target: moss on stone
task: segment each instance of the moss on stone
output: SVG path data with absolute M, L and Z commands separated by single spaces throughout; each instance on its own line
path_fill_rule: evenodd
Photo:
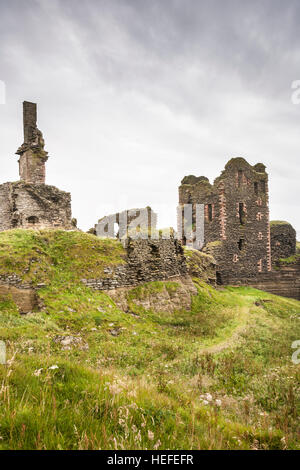
M 270 226 L 286 225 L 291 225 L 290 223 L 286 221 L 274 220 L 275 221 L 270 221 Z

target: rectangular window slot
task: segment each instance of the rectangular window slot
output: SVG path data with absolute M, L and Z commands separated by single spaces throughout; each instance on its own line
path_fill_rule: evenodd
M 244 248 L 244 239 L 240 239 L 238 242 L 238 247 L 240 251 Z
M 211 221 L 212 221 L 213 217 L 212 204 L 208 204 L 208 220 Z
M 245 225 L 246 214 L 245 213 L 244 203 L 239 203 L 239 217 L 240 223 L 241 225 Z

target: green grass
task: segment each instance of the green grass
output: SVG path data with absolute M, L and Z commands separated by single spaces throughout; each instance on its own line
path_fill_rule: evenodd
M 23 278 L 38 284 L 43 279 L 47 285 L 38 292 L 45 306 L 43 311 L 21 316 L 12 300 L 0 298 L 0 338 L 6 342 L 8 361 L 6 366 L 0 365 L 0 449 L 286 449 L 299 448 L 300 370 L 291 360 L 293 341 L 300 339 L 299 301 L 279 297 L 246 287 L 229 287 L 217 290 L 195 279 L 198 294 L 194 296 L 191 311 L 154 312 L 140 305 L 141 301 L 166 289 L 175 295 L 178 287 L 177 282 L 154 282 L 135 287 L 126 294 L 131 308 L 127 314 L 121 311 L 107 294 L 90 290 L 80 282 L 80 278 L 101 276 L 106 266 L 124 261 L 122 245 L 112 240 L 99 240 L 93 236 L 76 232 L 36 232 L 20 230 L 0 233 L 0 273 L 16 272 Z M 65 350 L 56 338 L 71 336 L 82 339 L 80 343 Z M 32 258 L 38 258 L 33 269 Z

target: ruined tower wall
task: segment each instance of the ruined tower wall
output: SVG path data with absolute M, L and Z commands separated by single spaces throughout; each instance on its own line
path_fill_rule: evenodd
M 264 165 L 258 164 L 253 167 L 241 158 L 236 158 L 229 161 L 221 175 L 215 180 L 213 185 L 204 177 L 197 178 L 192 176 L 184 178 L 179 189 L 179 204 L 204 204 L 204 250 L 214 256 L 218 265 L 219 280 L 225 283 L 229 283 L 242 278 L 255 278 L 259 273 L 271 271 L 271 257 L 268 194 L 268 177 Z
M 71 194 L 60 190 L 53 186 L 45 185 L 45 163 L 47 159 L 47 153 L 44 149 L 44 140 L 42 134 L 36 127 L 37 115 L 37 108 L 35 103 L 23 102 L 23 111 L 24 142 L 16 153 L 20 155 L 19 162 L 20 181 L 13 183 L 5 183 L 0 186 L 0 231 L 16 228 L 22 228 L 26 229 L 31 228 L 39 229 L 46 228 L 59 228 L 70 229 L 74 228 L 71 219 Z
M 19 162 L 19 171 L 20 179 L 26 183 L 39 184 L 45 184 L 45 164 L 48 158 L 48 154 L 44 149 L 44 140 L 41 132 L 37 127 L 37 105 L 34 103 L 23 101 L 23 118 L 24 138 L 24 142 L 20 148 L 15 152 L 20 155 Z
M 61 228 L 72 229 L 71 218 L 71 194 L 58 190 L 55 186 L 41 185 L 32 185 L 19 182 L 17 183 L 6 183 L 0 186 L 0 231 L 16 228 L 22 228 L 26 229 L 31 228 L 39 229 L 46 228 Z
M 44 184 L 46 175 L 45 165 L 45 161 L 36 154 L 32 150 L 28 150 L 21 155 L 19 161 L 19 172 L 21 180 L 27 183 L 40 184 Z
M 296 253 L 296 232 L 292 225 L 287 222 L 279 221 L 272 221 L 270 225 L 271 235 L 271 244 L 272 258 L 272 262 L 276 262 L 278 260 L 282 258 L 288 258 Z

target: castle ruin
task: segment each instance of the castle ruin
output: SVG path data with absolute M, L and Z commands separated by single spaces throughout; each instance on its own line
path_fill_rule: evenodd
M 226 165 L 220 176 L 211 184 L 205 176 L 198 177 L 191 175 L 184 177 L 179 188 L 178 235 L 171 230 L 168 238 L 156 230 L 157 216 L 150 207 L 128 210 L 102 218 L 90 232 L 102 237 L 118 238 L 126 249 L 126 266 L 121 266 L 112 273 L 109 280 L 95 279 L 82 281 L 95 289 L 107 289 L 187 275 L 188 270 L 182 245 L 195 248 L 194 254 L 201 258 L 200 251 L 210 255 L 210 268 L 215 273 L 209 275 L 213 284 L 217 280 L 218 284 L 234 284 L 250 285 L 274 293 L 300 299 L 300 257 L 296 255 L 296 232 L 289 223 L 277 221 L 270 223 L 269 217 L 268 175 L 262 162 L 252 166 L 244 158 L 233 158 Z M 45 166 L 48 158 L 42 133 L 37 127 L 37 104 L 24 101 L 23 106 L 24 141 L 16 153 L 19 157 L 19 181 L 0 184 L 0 231 L 18 228 L 28 229 L 59 228 L 67 230 L 74 229 L 75 224 L 71 218 L 71 194 L 45 184 Z M 186 208 L 189 208 L 188 231 L 186 225 Z M 197 269 L 189 275 L 199 275 Z M 199 237 L 199 224 L 202 232 Z
M 48 228 L 57 228 L 70 229 L 74 228 L 71 219 L 71 195 L 52 186 L 45 184 L 45 164 L 48 158 L 48 153 L 44 148 L 45 145 L 42 133 L 37 127 L 37 104 L 25 101 L 23 104 L 23 114 L 24 142 L 19 148 L 16 153 L 19 157 L 19 170 L 20 180 L 17 182 L 10 182 L 0 185 L 0 231 L 16 228 L 22 228 L 26 229 L 33 228 L 37 229 Z
M 183 213 L 185 205 L 191 204 L 194 212 L 196 204 L 204 204 L 204 244 L 203 251 L 213 255 L 218 265 L 218 282 L 228 284 L 244 278 L 255 278 L 259 273 L 271 271 L 271 256 L 268 188 L 268 176 L 262 163 L 251 166 L 244 158 L 233 158 L 226 165 L 220 176 L 211 184 L 206 177 L 196 177 L 192 175 L 188 176 L 183 179 L 179 188 L 179 208 Z M 193 244 L 194 240 L 195 227 L 193 225 L 189 241 L 185 235 L 182 240 L 182 244 Z M 185 220 L 183 215 L 179 220 Z

